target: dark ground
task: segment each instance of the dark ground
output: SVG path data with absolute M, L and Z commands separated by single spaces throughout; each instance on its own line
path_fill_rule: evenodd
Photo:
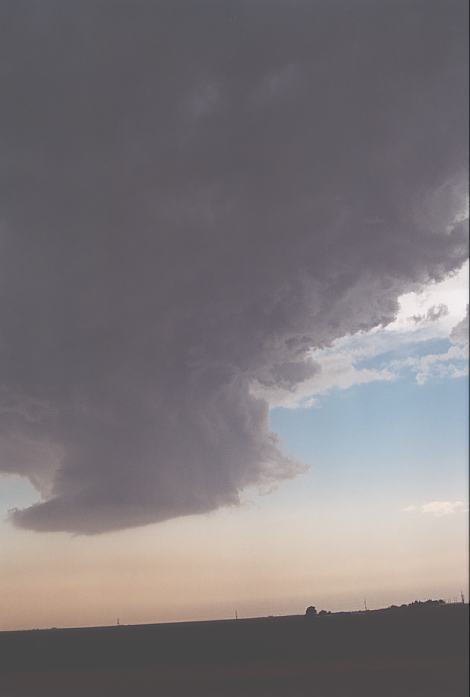
M 373 697 L 468 697 L 468 605 L 448 605 L 441 607 L 387 610 L 358 613 L 339 613 L 308 619 L 301 616 L 248 620 L 13 632 L 0 632 L 0 697 L 174 697 Z

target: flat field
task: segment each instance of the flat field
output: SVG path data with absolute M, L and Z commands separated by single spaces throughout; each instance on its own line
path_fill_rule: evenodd
M 0 633 L 0 697 L 209 697 L 468 697 L 468 605 L 448 605 L 441 607 L 385 610 L 356 613 L 337 613 L 309 619 L 302 616 L 238 620 L 75 629 L 42 630 Z

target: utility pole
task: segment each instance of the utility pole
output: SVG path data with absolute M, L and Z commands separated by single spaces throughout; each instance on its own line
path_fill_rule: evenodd
M 365 611 L 369 611 L 368 610 L 366 599 L 364 599 L 364 607 Z
M 460 597 L 461 595 L 461 600 L 462 604 L 465 604 L 465 599 L 464 594 L 461 590 Z
M 238 613 L 236 609 L 235 614 L 235 620 L 238 620 Z

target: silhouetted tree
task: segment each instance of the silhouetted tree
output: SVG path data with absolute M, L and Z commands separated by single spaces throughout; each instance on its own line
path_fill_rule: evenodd
M 316 608 L 313 606 L 308 606 L 306 610 L 305 616 L 309 618 L 315 617 L 317 614 Z

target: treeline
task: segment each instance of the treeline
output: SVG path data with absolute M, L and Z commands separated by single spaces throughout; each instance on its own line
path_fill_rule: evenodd
M 391 610 L 414 609 L 426 609 L 432 607 L 437 607 L 446 605 L 446 602 L 442 599 L 434 600 L 428 599 L 430 600 L 423 601 L 415 600 L 408 604 L 395 605 L 391 605 L 389 609 Z

